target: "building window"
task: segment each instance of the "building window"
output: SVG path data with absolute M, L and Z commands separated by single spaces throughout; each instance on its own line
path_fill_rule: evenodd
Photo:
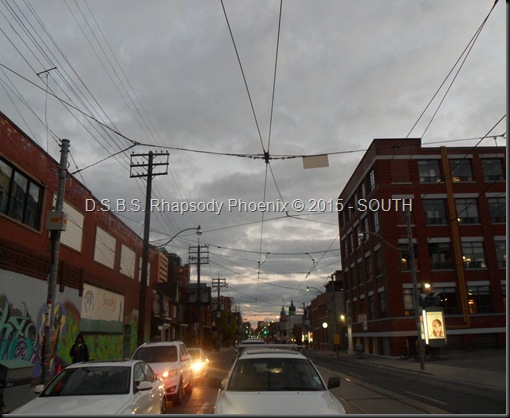
M 436 270 L 453 269 L 452 253 L 451 250 L 450 243 L 429 243 L 428 248 L 430 257 L 431 269 Z
M 441 181 L 441 175 L 439 161 L 437 160 L 418 160 L 418 166 L 420 183 L 436 183 Z
M 410 271 L 410 263 L 409 265 L 410 258 L 409 245 L 405 244 L 400 244 L 399 247 L 400 247 L 401 257 L 401 271 L 405 272 L 406 271 Z M 417 244 L 413 243 L 414 259 L 414 266 L 415 270 L 419 270 L 419 262 L 418 249 Z
M 382 254 L 381 249 L 377 249 L 374 253 L 375 263 L 375 271 L 376 277 L 382 274 L 383 273 L 382 268 Z
M 356 248 L 359 248 L 361 245 L 362 240 L 359 236 L 360 232 L 360 227 L 358 224 L 354 229 L 354 238 L 352 238 L 356 240 Z
M 365 259 L 366 271 L 366 276 L 367 282 L 371 280 L 372 278 L 372 269 L 371 258 L 369 254 Z
M 43 188 L 5 161 L 0 158 L 0 212 L 35 229 L 39 230 L 42 210 L 42 196 Z
M 465 269 L 475 269 L 486 268 L 486 264 L 485 260 L 483 244 L 482 242 L 462 242 L 462 256 Z
M 500 268 L 506 268 L 506 242 L 505 240 L 501 240 L 495 239 L 496 254 L 498 266 Z
M 466 224 L 473 224 L 480 223 L 480 217 L 479 219 L 477 200 L 473 198 L 456 198 L 455 201 L 457 213 L 457 219 L 459 223 Z
M 362 182 L 360 188 L 360 194 L 362 199 L 366 198 L 366 189 L 365 182 Z
M 443 225 L 447 223 L 447 219 L 445 201 L 444 199 L 424 199 L 423 204 L 425 215 L 425 221 L 427 225 Z
M 484 176 L 484 180 L 487 182 L 497 181 L 501 181 L 505 180 L 502 161 L 500 158 L 488 158 L 486 159 L 482 159 L 482 165 Z
M 492 223 L 506 223 L 506 197 L 496 197 L 492 198 L 487 198 Z
M 369 220 L 368 216 L 363 219 L 363 231 L 365 234 L 365 239 L 368 239 L 369 231 L 370 233 L 369 224 Z
M 364 271 L 363 262 L 361 261 L 357 263 L 358 279 L 358 286 L 360 286 L 365 283 Z
M 369 173 L 369 191 L 371 192 L 375 189 L 376 183 L 375 176 L 375 172 L 373 168 Z
M 378 216 L 378 212 L 374 211 L 373 213 L 372 211 L 373 227 L 374 232 L 378 232 L 380 227 L 379 222 Z
M 471 164 L 471 159 L 450 159 L 450 165 L 452 180 L 454 182 L 464 182 L 473 180 L 473 176 Z
M 351 254 L 352 253 L 354 249 L 353 234 L 351 233 L 350 232 L 348 236 L 349 246 L 349 254 Z
M 468 299 L 469 313 L 474 314 L 478 313 L 493 312 L 490 291 L 490 286 L 468 286 Z
M 415 297 L 413 297 L 413 289 L 405 288 L 403 291 L 404 312 L 404 316 L 411 316 L 415 315 Z
M 386 317 L 387 315 L 387 303 L 386 294 L 384 290 L 382 290 L 378 292 L 378 301 L 380 313 L 381 318 L 382 317 Z
M 457 292 L 455 287 L 441 287 L 435 286 L 433 291 L 440 293 L 440 304 L 443 309 L 445 314 L 458 314 L 459 312 Z
M 368 296 L 368 304 L 369 320 L 374 320 L 376 319 L 375 312 L 375 299 L 373 294 Z

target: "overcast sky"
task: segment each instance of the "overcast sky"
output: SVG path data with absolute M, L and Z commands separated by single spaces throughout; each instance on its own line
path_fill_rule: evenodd
M 70 169 L 98 199 L 126 199 L 129 211 L 118 214 L 136 233 L 143 237 L 143 214 L 128 202 L 145 200 L 145 181 L 130 177 L 130 153 L 170 152 L 168 174 L 154 177 L 152 197 L 160 202 L 209 204 L 207 208 L 181 214 L 155 208 L 151 220 L 151 240 L 156 246 L 183 230 L 201 225 L 200 245 L 209 245 L 209 264 L 201 266 L 201 281 L 210 284 L 217 277 L 225 278 L 228 285 L 221 294 L 233 297 L 245 320 L 277 320 L 281 309 L 293 301 L 299 312 L 317 293 L 305 291 L 307 285 L 322 290 L 334 271 L 341 268 L 337 216 L 330 208 L 374 138 L 421 137 L 424 145 L 473 146 L 483 137 L 506 134 L 506 103 L 506 2 L 500 1 L 489 16 L 494 0 L 353 1 L 349 0 L 173 0 L 21 1 L 4 0 L 0 5 L 0 110 L 59 161 L 59 137 L 71 140 Z M 166 248 L 188 262 L 188 247 L 198 245 L 198 237 L 193 230 L 181 233 Z M 329 167 L 304 169 L 301 156 L 328 154 Z M 264 212 L 253 207 L 263 202 L 280 203 L 288 212 Z M 505 145 L 504 138 L 486 138 L 480 145 Z M 312 201 L 325 202 L 325 209 L 312 213 Z M 243 201 L 248 207 L 228 209 L 231 201 Z M 421 115 L 444 81 L 444 85 L 420 120 Z M 299 213 L 293 206 L 301 200 L 305 206 Z M 214 204 L 223 205 L 221 212 L 208 209 Z M 262 157 L 267 152 L 269 165 Z

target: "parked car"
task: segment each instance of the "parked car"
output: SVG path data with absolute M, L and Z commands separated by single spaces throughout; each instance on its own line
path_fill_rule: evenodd
M 191 394 L 193 389 L 193 378 L 191 366 L 192 359 L 185 345 L 182 341 L 167 341 L 165 342 L 158 342 L 144 343 L 137 348 L 132 358 L 146 361 L 153 369 L 159 378 L 163 380 L 165 387 L 167 399 L 172 401 L 175 407 L 181 404 L 184 393 Z
M 121 361 L 99 361 L 75 363 L 65 368 L 46 385 L 38 385 L 34 389 L 38 396 L 22 406 L 14 410 L 9 414 L 36 415 L 46 414 L 55 416 L 84 415 L 135 414 L 157 414 L 166 412 L 166 402 L 164 384 L 146 362 L 139 360 L 123 360 Z
M 208 373 L 208 366 L 209 360 L 205 352 L 202 348 L 196 347 L 187 347 L 188 351 L 192 357 L 192 361 L 193 379 L 196 381 L 204 378 Z
M 315 366 L 302 352 L 296 350 L 274 349 L 264 347 L 259 349 L 246 349 L 239 354 L 225 379 L 213 378 L 208 379 L 210 387 L 219 389 L 214 406 L 214 414 L 233 414 L 268 415 L 274 416 L 283 415 L 338 415 L 347 414 L 341 402 L 328 390 L 340 386 L 340 377 L 331 377 L 326 383 Z

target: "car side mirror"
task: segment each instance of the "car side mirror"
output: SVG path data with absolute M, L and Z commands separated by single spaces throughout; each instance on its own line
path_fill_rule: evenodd
M 191 355 L 183 355 L 182 357 L 181 355 L 180 361 L 182 362 L 187 361 L 191 359 Z
M 151 382 L 147 381 L 141 381 L 136 385 L 136 389 L 139 391 L 144 391 L 152 389 L 153 386 Z
M 45 386 L 44 384 L 38 384 L 40 385 L 36 385 L 33 389 L 33 391 L 36 395 L 37 394 L 43 393 L 42 392 Z
M 339 377 L 330 377 L 328 380 L 327 388 L 330 389 L 334 388 L 339 387 L 341 382 Z

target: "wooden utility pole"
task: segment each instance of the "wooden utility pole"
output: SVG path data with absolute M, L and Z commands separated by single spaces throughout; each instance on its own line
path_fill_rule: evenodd
M 147 177 L 146 197 L 143 242 L 142 264 L 141 275 L 139 299 L 139 313 L 137 333 L 137 344 L 142 345 L 145 339 L 145 313 L 146 291 L 148 280 L 148 262 L 151 202 L 152 178 L 157 175 L 168 174 L 168 166 L 169 152 L 154 154 L 152 151 L 147 154 L 131 154 L 130 177 Z M 166 168 L 163 172 L 155 172 L 154 168 L 163 166 Z M 143 170 L 139 173 L 135 171 L 140 168 Z M 157 161 L 163 159 L 163 161 Z
M 70 145 L 69 139 L 62 139 L 61 150 L 61 154 L 58 177 L 56 203 L 54 209 L 47 214 L 46 227 L 51 233 L 51 262 L 50 271 L 48 279 L 47 305 L 44 329 L 43 360 L 42 379 L 44 384 L 48 383 L 51 378 L 51 363 L 54 355 L 53 351 L 56 340 L 52 345 L 52 337 L 55 331 L 54 316 L 54 311 L 56 287 L 56 283 L 58 272 L 59 253 L 61 232 L 66 230 L 67 219 L 63 209 L 65 187 L 65 183 L 67 175 L 67 161 Z

